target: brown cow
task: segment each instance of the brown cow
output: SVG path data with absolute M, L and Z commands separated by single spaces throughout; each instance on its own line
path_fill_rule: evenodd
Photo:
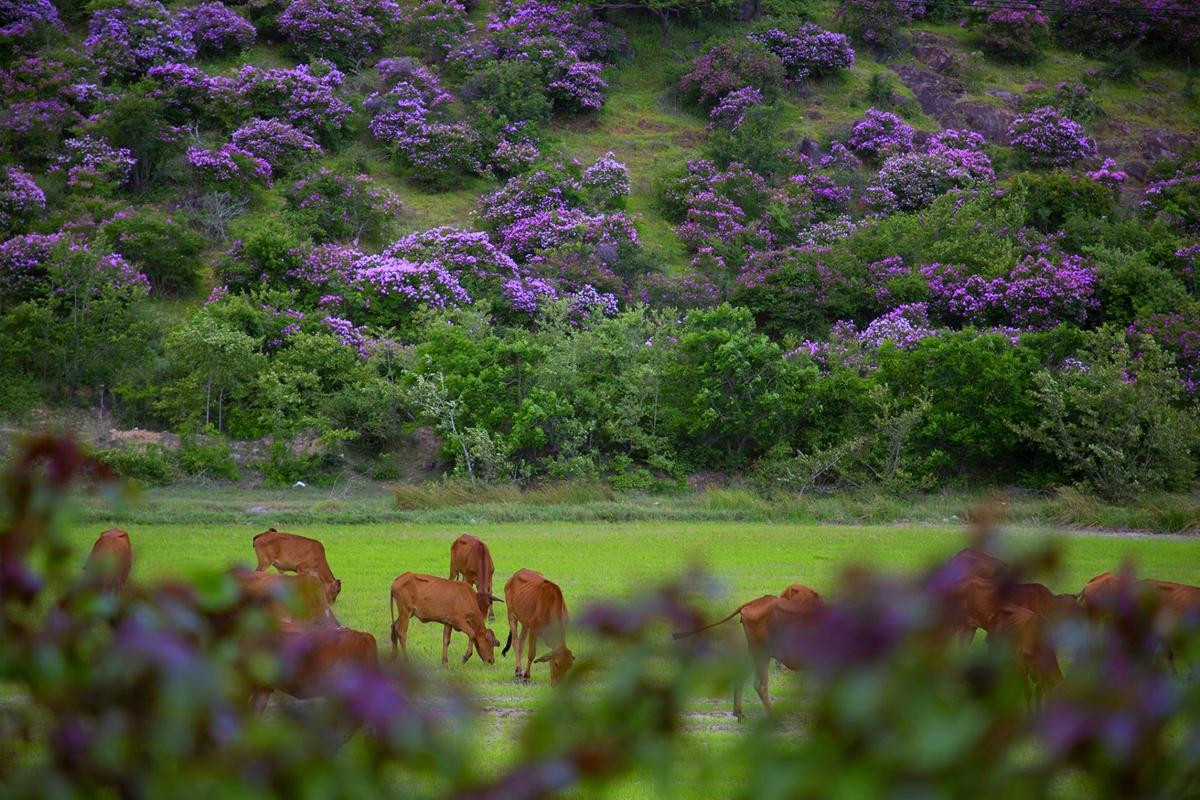
M 113 528 L 102 532 L 94 544 L 84 568 L 89 584 L 99 591 L 111 592 L 122 594 L 131 572 L 132 560 L 131 544 L 127 532 L 117 528 Z
M 394 659 L 398 642 L 404 653 L 405 661 L 409 660 L 406 644 L 409 619 L 414 616 L 422 622 L 438 622 L 444 624 L 442 664 L 448 663 L 448 650 L 452 629 L 467 634 L 469 647 L 462 659 L 464 663 L 469 659 L 474 649 L 478 649 L 481 658 L 489 664 L 495 664 L 494 649 L 499 643 L 494 634 L 485 624 L 483 615 L 491 602 L 499 599 L 480 592 L 475 592 L 465 583 L 429 575 L 406 572 L 396 578 L 391 587 L 391 607 L 392 614 L 391 635 Z
M 340 625 L 328 604 L 324 587 L 320 579 L 310 575 L 291 575 L 235 569 L 230 572 L 237 582 L 243 597 L 253 604 L 265 605 L 283 623 L 308 623 L 317 625 L 336 626 Z
M 825 607 L 821 595 L 810 588 L 799 584 L 794 584 L 785 589 L 785 596 L 766 595 L 743 604 L 723 619 L 692 631 L 673 634 L 675 639 L 683 638 L 722 624 L 740 614 L 742 627 L 754 666 L 756 690 L 767 712 L 773 711 L 769 693 L 769 661 L 774 658 L 792 671 L 801 667 L 794 655 L 778 645 L 787 640 L 790 632 L 812 620 Z M 738 681 L 734 694 L 734 714 L 740 720 L 743 716 L 741 699 L 745 683 Z
M 994 579 L 1002 575 L 1007 568 L 1006 563 L 981 550 L 968 547 L 961 550 L 947 561 L 947 566 L 960 569 L 964 580 L 975 577 Z
M 1056 622 L 1076 612 L 1079 606 L 1074 595 L 1066 594 L 1055 594 L 1041 583 L 1007 583 L 979 577 L 972 577 L 963 583 L 954 596 L 961 605 L 960 621 L 965 641 L 969 643 L 978 628 L 991 633 L 994 614 L 1004 605 L 1024 608 L 1050 622 Z
M 501 654 L 506 656 L 513 642 L 514 634 L 520 624 L 524 627 L 517 636 L 515 656 L 515 673 L 517 680 L 529 682 L 532 663 L 550 662 L 550 681 L 552 686 L 558 685 L 574 661 L 574 656 L 565 643 L 566 626 L 568 621 L 568 612 L 560 587 L 537 572 L 522 568 L 506 582 L 504 590 L 509 624 L 509 635 Z M 537 644 L 539 637 L 551 648 L 551 652 L 535 660 Z M 529 641 L 526 667 L 522 673 L 521 660 L 527 637 Z
M 328 603 L 332 606 L 340 592 L 342 585 L 340 580 L 335 579 L 327 561 L 323 544 L 317 540 L 279 531 L 272 528 L 254 537 L 253 544 L 258 561 L 257 571 L 262 572 L 272 565 L 281 572 L 293 572 L 303 575 L 311 575 L 319 579 L 324 586 Z
M 1028 681 L 1032 682 L 1032 692 L 1026 696 L 1035 705 L 1039 704 L 1046 693 L 1062 682 L 1063 678 L 1055 651 L 1045 628 L 1045 621 L 1043 617 L 1027 608 L 1015 605 L 1004 605 L 995 610 L 988 631 L 988 641 L 991 646 L 1004 641 L 1014 648 L 1017 663 L 1025 673 Z
M 378 648 L 374 635 L 348 628 L 284 623 L 272 643 L 282 662 L 281 676 L 273 684 L 256 688 L 250 700 L 255 711 L 263 711 L 273 691 L 280 691 L 300 699 L 309 699 L 324 696 L 339 672 L 352 667 L 374 670 L 378 669 Z
M 449 580 L 456 580 L 460 578 L 466 583 L 474 586 L 475 590 L 491 596 L 493 591 L 494 565 L 489 548 L 481 539 L 469 534 L 461 534 L 451 545 L 450 569 Z M 487 614 L 490 621 L 495 619 L 492 604 L 489 600 Z

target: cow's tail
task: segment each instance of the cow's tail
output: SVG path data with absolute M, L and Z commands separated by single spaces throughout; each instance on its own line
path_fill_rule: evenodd
M 739 614 L 749 603 L 748 601 L 737 608 L 727 616 L 718 621 L 690 631 L 673 632 L 673 639 L 677 640 L 691 636 L 720 625 L 728 621 Z
M 502 650 L 502 656 L 506 656 L 509 651 L 511 647 L 513 635 L 510 628 L 508 635 L 504 648 Z

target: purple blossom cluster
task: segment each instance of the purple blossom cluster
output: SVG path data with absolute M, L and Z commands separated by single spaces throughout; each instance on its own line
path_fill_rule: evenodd
M 598 313 L 604 316 L 615 316 L 619 308 L 619 300 L 614 294 L 601 292 L 589 284 L 582 287 L 569 297 L 569 312 L 576 321 L 581 322 Z
M 68 187 L 91 188 L 100 183 L 109 183 L 120 186 L 127 181 L 136 163 L 129 150 L 124 148 L 115 148 L 102 139 L 88 135 L 67 139 L 63 144 L 63 152 L 56 158 L 52 170 L 66 170 Z
M 1097 152 L 1095 140 L 1087 136 L 1082 126 L 1052 106 L 1043 106 L 1016 118 L 1008 130 L 1012 146 L 1026 157 L 1031 165 L 1041 167 L 1068 167 L 1079 161 L 1094 158 Z
M 1200 161 L 1194 161 L 1181 167 L 1169 178 L 1152 181 L 1145 187 L 1140 206 L 1154 217 L 1168 223 L 1181 232 L 1190 236 L 1200 236 Z
M 974 6 L 983 17 L 981 27 L 981 48 L 990 55 L 1000 59 L 1020 63 L 1030 63 L 1041 57 L 1041 51 L 1049 36 L 1049 20 L 1035 4 L 1024 0 L 1014 0 L 1007 5 L 999 6 L 986 0 L 976 0 Z
M 571 111 L 596 111 L 603 107 L 604 99 L 604 91 L 608 86 L 601 76 L 603 65 L 595 62 L 577 60 L 570 63 L 552 80 L 547 85 L 547 93 L 554 103 L 555 108 Z
M 343 318 L 332 316 L 327 316 L 322 319 L 322 323 L 336 336 L 342 344 L 355 350 L 361 359 L 367 359 L 371 353 L 368 345 L 368 340 L 364 332 L 366 326 L 355 326 L 353 322 Z
M 438 309 L 472 304 L 472 299 L 452 272 L 433 263 L 416 263 L 384 255 L 366 255 L 358 260 L 350 280 L 353 287 L 364 295 L 374 318 L 394 320 L 402 317 L 414 308 L 425 307 Z
M 932 327 L 925 304 L 915 303 L 899 306 L 873 320 L 860 331 L 852 321 L 843 320 L 835 323 L 825 341 L 804 340 L 797 348 L 788 353 L 788 357 L 805 356 L 824 368 L 835 366 L 848 367 L 867 373 L 877 368 L 877 351 L 888 343 L 907 351 L 922 341 L 938 335 L 944 331 Z
M 233 146 L 265 162 L 277 173 L 285 172 L 300 163 L 319 157 L 322 152 L 320 145 L 308 134 L 281 120 L 256 118 L 250 120 L 232 133 L 231 140 Z
M 402 21 L 400 8 L 394 0 L 292 0 L 278 19 L 279 27 L 297 53 L 306 58 L 326 58 L 342 65 L 355 64 L 375 51 L 387 32 Z
M 867 44 L 877 47 L 885 48 L 890 46 L 901 29 L 926 12 L 923 0 L 842 0 L 838 14 L 847 30 Z
M 244 190 L 248 184 L 257 182 L 269 185 L 273 175 L 271 165 L 266 161 L 230 143 L 226 143 L 218 148 L 189 147 L 186 154 L 186 160 L 199 184 L 207 188 L 214 188 Z
M 625 45 L 621 32 L 613 26 L 595 19 L 590 10 L 581 5 L 559 5 L 538 0 L 505 0 L 498 3 L 487 24 L 488 33 L 503 47 L 535 40 L 553 40 L 562 44 L 572 55 L 581 60 L 604 61 L 610 60 Z
M 0 0 L 0 39 L 16 42 L 43 37 L 52 32 L 65 32 L 65 28 L 59 16 L 58 10 L 50 0 Z
M 48 264 L 55 249 L 63 238 L 60 234 L 25 234 L 8 239 L 0 244 L 0 287 L 6 295 L 16 298 L 23 298 L 35 290 L 45 278 Z
M 403 25 L 398 29 L 398 34 L 405 43 L 423 48 L 439 61 L 456 45 L 460 43 L 474 31 L 473 27 L 467 20 L 467 8 L 456 0 L 397 0 Z
M 44 210 L 46 206 L 45 194 L 30 175 L 15 167 L 5 167 L 0 172 L 0 230 L 5 231 L 16 230 Z
M 53 153 L 63 133 L 80 120 L 80 113 L 59 99 L 31 99 L 14 101 L 6 106 L 0 116 L 0 133 L 5 148 L 26 163 L 37 162 L 45 159 Z
M 214 55 L 245 50 L 255 42 L 256 28 L 247 20 L 218 0 L 207 0 L 198 4 L 180 9 L 177 18 L 180 26 L 190 37 L 200 55 Z
M 628 246 L 635 246 L 638 241 L 636 229 L 622 212 L 590 214 L 577 207 L 541 212 L 517 220 L 500 231 L 498 247 L 516 259 L 525 259 L 538 253 L 569 246 L 584 247 L 600 251 L 616 252 Z
M 313 225 L 315 238 L 321 241 L 344 239 L 358 239 L 367 232 L 378 233 L 387 227 L 387 221 L 403 212 L 403 205 L 396 194 L 364 174 L 350 176 L 323 167 L 297 180 L 288 189 L 286 193 L 291 208 L 305 212 Z
M 235 104 L 234 82 L 225 76 L 213 76 L 194 66 L 178 63 L 171 63 L 151 67 L 145 76 L 155 85 L 150 95 L 179 112 L 186 118 L 192 119 L 218 115 L 222 109 L 228 108 Z
M 1063 0 L 1058 9 L 1056 28 L 1059 38 L 1068 46 L 1090 53 L 1099 53 L 1109 48 L 1133 45 L 1145 40 L 1152 42 L 1169 51 L 1182 52 L 1200 42 L 1200 20 L 1195 13 L 1195 5 L 1189 0 Z
M 761 90 L 751 86 L 747 86 L 727 93 L 719 102 L 710 109 L 709 114 L 710 121 L 707 127 L 711 130 L 720 127 L 736 130 L 744 122 L 746 111 L 753 107 L 760 106 L 765 102 Z
M 679 309 L 704 308 L 716 305 L 722 300 L 722 292 L 715 282 L 703 273 L 691 272 L 680 275 L 671 275 L 660 273 L 647 273 L 639 278 L 634 295 L 644 304 L 656 307 L 667 307 Z
M 395 242 L 383 251 L 386 256 L 412 263 L 434 265 L 454 275 L 457 281 L 477 294 L 482 294 L 494 284 L 520 278 L 522 272 L 513 259 L 494 245 L 485 233 L 448 227 L 441 227 L 410 234 Z
M 544 278 L 532 277 L 511 278 L 501 286 L 502 299 L 516 311 L 529 316 L 534 316 L 545 305 L 559 299 L 558 291 L 552 282 Z
M 599 158 L 582 172 L 581 184 L 588 193 L 593 205 L 603 208 L 617 208 L 622 207 L 631 190 L 631 185 L 628 170 L 624 164 L 616 160 L 612 152 L 609 152 Z
M 109 80 L 119 80 L 139 77 L 154 65 L 175 62 L 187 62 L 196 56 L 196 47 L 184 26 L 157 0 L 128 0 L 122 5 L 97 10 L 89 19 L 88 36 L 83 42 L 88 55 L 99 68 L 101 76 Z
M 1127 173 L 1119 169 L 1117 164 L 1112 158 L 1105 158 L 1101 166 L 1095 170 L 1087 172 L 1087 177 L 1097 182 L 1107 186 L 1115 190 L 1119 190 L 1128 178 Z
M 1099 306 L 1094 294 L 1096 275 L 1094 266 L 1081 256 L 1069 255 L 1052 258 L 1037 252 L 1024 258 L 1006 275 L 991 279 L 966 273 L 955 265 L 930 264 L 919 270 L 927 281 L 931 305 L 946 319 L 974 325 L 1009 324 L 1028 329 L 1048 328 L 1065 321 L 1081 323 Z
M 260 117 L 282 118 L 295 127 L 320 139 L 332 139 L 344 126 L 353 109 L 349 104 L 336 95 L 344 80 L 344 74 L 329 64 L 316 63 L 311 65 L 303 64 L 290 69 L 276 68 L 266 69 L 251 65 L 243 66 L 235 79 L 233 90 L 240 104 L 254 115 Z
M 500 140 L 488 158 L 489 165 L 493 173 L 503 176 L 512 176 L 527 171 L 540 158 L 540 152 L 536 143 L 528 136 L 523 133 L 524 123 L 507 124 L 501 132 Z
M 760 33 L 750 34 L 748 38 L 761 44 L 782 61 L 788 79 L 794 81 L 818 77 L 853 67 L 855 55 L 847 36 L 828 31 L 812 23 L 804 23 L 792 34 L 777 28 L 772 28 Z
M 907 152 L 912 149 L 914 129 L 893 113 L 870 108 L 862 119 L 854 124 L 846 145 L 859 156 L 871 159 L 880 160 L 897 153 Z
M 989 157 L 982 150 L 984 141 L 981 135 L 972 131 L 947 130 L 930 138 L 924 153 L 904 152 L 890 156 L 884 162 L 872 183 L 865 191 L 867 201 L 876 211 L 883 212 L 918 210 L 932 204 L 936 198 L 949 191 L 988 187 L 995 183 L 995 173 Z
M 720 43 L 710 48 L 694 60 L 687 71 L 677 83 L 677 90 L 684 100 L 707 111 L 717 104 L 731 92 L 749 87 L 757 89 L 767 98 L 772 97 L 785 79 L 784 65 L 778 56 L 756 41 L 744 39 Z

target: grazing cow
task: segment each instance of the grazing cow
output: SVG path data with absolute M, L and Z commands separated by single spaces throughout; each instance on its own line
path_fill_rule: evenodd
M 91 550 L 84 569 L 88 581 L 96 590 L 122 594 L 131 572 L 132 560 L 131 544 L 127 532 L 114 527 L 101 533 Z
M 529 682 L 532 663 L 550 662 L 550 681 L 552 686 L 558 685 L 574 661 L 574 656 L 565 643 L 566 626 L 568 621 L 568 612 L 560 587 L 535 571 L 521 568 L 506 583 L 504 589 L 510 633 L 501 654 L 507 656 L 519 624 L 524 626 L 517 636 L 515 656 L 515 673 L 517 680 Z M 535 659 L 539 636 L 551 649 L 550 653 Z M 527 663 L 522 674 L 521 660 L 527 637 L 528 641 Z
M 499 599 L 482 592 L 475 592 L 465 583 L 429 575 L 406 572 L 396 578 L 391 587 L 391 609 L 392 613 L 391 636 L 394 659 L 398 642 L 406 660 L 410 660 L 406 645 L 409 618 L 415 617 L 423 623 L 438 622 L 444 624 L 442 664 L 448 663 L 448 649 L 452 630 L 457 630 L 468 635 L 468 648 L 461 661 L 465 663 L 476 648 L 482 660 L 490 664 L 495 664 L 494 649 L 499 643 L 494 634 L 485 624 L 483 616 L 490 603 Z
M 252 708 L 261 712 L 266 706 L 273 691 L 280 691 L 299 699 L 310 699 L 323 696 L 329 691 L 332 681 L 341 671 L 351 668 L 378 670 L 378 649 L 375 637 L 369 633 L 357 631 L 349 628 L 286 623 L 282 625 L 272 645 L 281 659 L 281 675 L 275 683 L 257 688 L 251 698 Z
M 785 590 L 785 596 L 766 595 L 743 604 L 723 619 L 692 631 L 675 633 L 673 638 L 680 639 L 722 624 L 739 615 L 749 651 L 754 664 L 755 688 L 766 710 L 771 713 L 772 707 L 769 692 L 769 661 L 774 658 L 788 668 L 794 670 L 801 666 L 794 653 L 781 645 L 786 643 L 790 634 L 809 622 L 825 607 L 820 593 L 799 584 L 793 584 Z M 734 714 L 739 719 L 743 718 L 742 704 L 743 682 L 739 680 L 734 693 Z
M 340 580 L 335 579 L 327 561 L 323 544 L 317 540 L 279 531 L 272 528 L 254 537 L 253 544 L 258 561 L 257 571 L 262 572 L 272 565 L 281 572 L 293 572 L 303 575 L 312 575 L 320 580 L 324 586 L 328 603 L 332 606 L 341 590 L 342 585 Z
M 451 545 L 450 569 L 449 580 L 456 580 L 460 578 L 466 583 L 474 586 L 475 590 L 491 596 L 493 591 L 494 564 L 488 547 L 481 539 L 469 534 L 461 534 Z M 496 619 L 490 600 L 487 611 L 489 621 Z
M 265 605 L 282 623 L 308 623 L 316 625 L 338 626 L 339 624 L 328 603 L 324 587 L 320 579 L 310 575 L 291 575 L 235 569 L 231 573 L 237 582 L 243 598 L 253 604 Z
M 994 616 L 1000 607 L 1009 606 L 1024 608 L 1048 621 L 1058 621 L 1076 612 L 1078 605 L 1074 594 L 1056 594 L 1040 583 L 1007 583 L 979 577 L 972 577 L 962 584 L 954 596 L 961 605 L 960 621 L 965 641 L 969 643 L 978 628 L 991 633 Z
M 1026 696 L 1033 705 L 1038 705 L 1046 693 L 1062 682 L 1063 678 L 1054 648 L 1048 637 L 1043 617 L 1027 608 L 1015 605 L 1003 605 L 994 612 L 988 632 L 988 643 L 993 646 L 1003 641 L 1013 647 L 1018 664 L 1032 685 L 1032 692 Z

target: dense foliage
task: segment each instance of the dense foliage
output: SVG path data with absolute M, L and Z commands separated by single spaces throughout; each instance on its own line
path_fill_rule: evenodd
M 990 59 L 1033 63 L 1055 47 L 1181 56 L 1196 45 L 1195 25 L 1172 3 L 1071 1 L 1059 7 L 868 0 L 736 8 L 730 3 L 630 3 L 704 35 L 668 76 L 632 76 L 630 36 L 646 36 L 624 7 L 509 0 L 476 11 L 454 0 L 177 4 L 135 0 L 80 7 L 33 1 L 2 6 L 0 147 L 0 412 L 17 415 L 40 404 L 100 406 L 118 423 L 241 439 L 318 436 L 329 455 L 310 472 L 398 450 L 413 427 L 433 427 L 453 470 L 493 480 L 600 477 L 630 488 L 674 486 L 699 469 L 762 477 L 828 456 L 837 462 L 798 487 L 881 485 L 901 489 L 977 480 L 1038 486 L 1072 481 L 1106 493 L 1191 485 L 1195 474 L 1200 252 L 1200 161 L 1163 135 L 1182 156 L 1132 163 L 1100 134 L 1117 129 L 1093 95 L 1101 74 L 1030 86 L 1008 113 L 940 126 L 881 78 L 879 58 L 905 61 L 913 24 L 959 18 Z M 689 133 L 665 135 L 616 91 L 640 91 L 640 80 L 656 80 L 654 106 Z M 1087 421 L 1101 412 L 1115 427 L 1102 446 Z M 606 125 L 651 137 L 608 140 Z M 1127 14 L 1082 14 L 1103 5 L 1138 11 Z M 928 31 L 911 53 L 931 58 Z

